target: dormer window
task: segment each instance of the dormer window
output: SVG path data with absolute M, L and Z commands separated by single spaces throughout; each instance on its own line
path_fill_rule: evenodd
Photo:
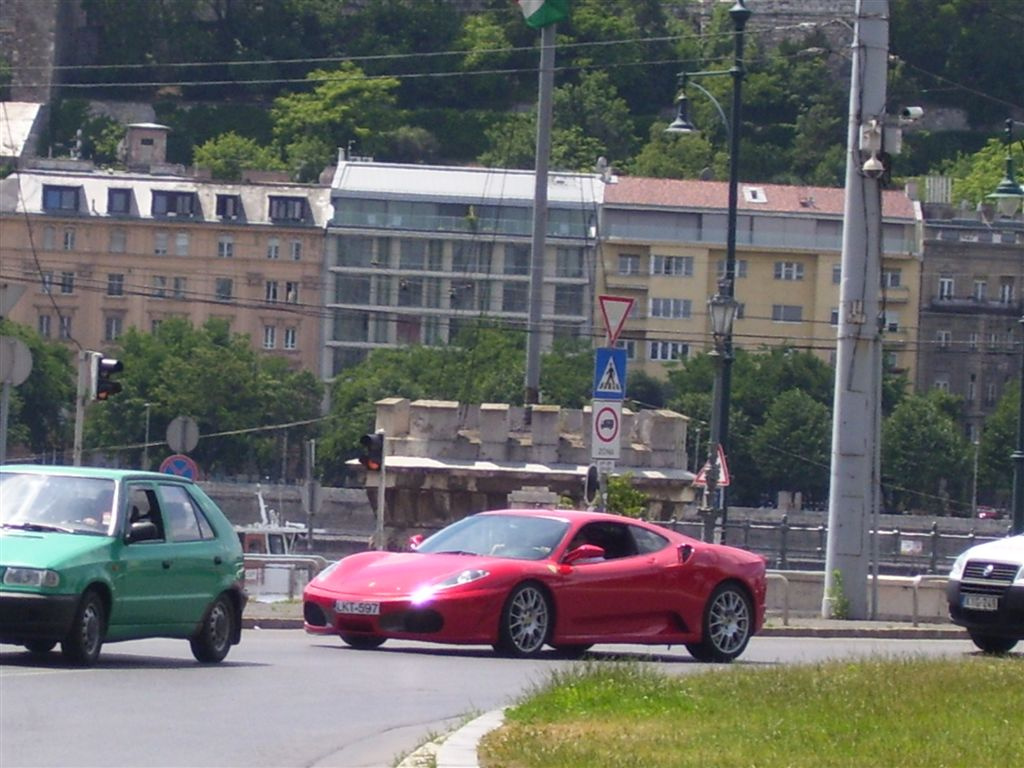
M 743 186 L 743 192 L 745 201 L 749 203 L 767 203 L 767 197 L 764 188 L 752 186 Z
M 216 213 L 219 218 L 233 220 L 241 218 L 242 214 L 242 208 L 241 197 L 237 195 L 218 194 L 216 197 Z
M 80 187 L 44 185 L 43 190 L 43 211 L 79 211 Z
M 113 188 L 108 190 L 108 204 L 107 209 L 108 215 L 127 215 L 131 213 L 132 201 L 132 189 Z
M 308 209 L 306 198 L 300 197 L 270 196 L 269 201 L 269 216 L 272 221 L 279 222 L 305 222 Z
M 198 207 L 195 192 L 187 192 L 160 190 L 154 190 L 152 201 L 152 216 L 171 216 L 190 217 L 198 214 Z

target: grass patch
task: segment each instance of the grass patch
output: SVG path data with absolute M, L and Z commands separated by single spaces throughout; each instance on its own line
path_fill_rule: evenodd
M 949 659 L 902 658 L 763 668 L 727 668 L 674 678 L 642 664 L 585 663 L 557 673 L 507 713 L 504 726 L 486 736 L 478 749 L 482 768 L 562 768 L 573 765 L 595 768 L 683 768 L 690 766 L 725 768 L 846 768 L 851 765 L 939 768 L 946 766 L 1017 765 L 1024 754 L 1024 730 L 1020 724 L 1024 706 L 1024 657 Z

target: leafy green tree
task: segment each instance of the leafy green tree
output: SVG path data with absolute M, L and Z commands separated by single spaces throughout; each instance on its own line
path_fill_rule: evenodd
M 284 165 L 272 149 L 259 146 L 253 139 L 243 137 L 232 131 L 209 140 L 195 150 L 194 161 L 196 165 L 210 170 L 214 179 L 234 181 L 241 180 L 243 169 L 277 170 L 283 169 Z
M 804 503 L 819 503 L 827 500 L 830 469 L 831 414 L 827 407 L 803 390 L 793 389 L 779 394 L 769 407 L 762 424 L 755 428 L 751 445 L 758 459 L 760 473 L 765 485 L 762 490 L 774 494 L 779 491 L 802 492 Z
M 116 354 L 125 366 L 119 377 L 124 391 L 105 402 L 91 406 L 86 425 L 86 449 L 116 454 L 121 463 L 138 464 L 145 430 L 146 406 L 149 402 L 150 436 L 163 435 L 169 422 L 180 415 L 196 419 L 202 439 L 191 454 L 208 475 L 238 474 L 277 475 L 279 463 L 276 432 L 267 429 L 278 425 L 318 419 L 322 387 L 311 373 L 291 371 L 283 360 L 255 352 L 247 336 L 231 333 L 225 321 L 211 320 L 197 329 L 184 319 L 168 319 L 154 335 L 131 329 L 120 338 Z M 288 430 L 291 446 L 298 450 L 303 439 L 315 433 L 314 425 L 300 425 Z M 149 451 L 154 462 L 159 461 L 164 450 Z
M 607 502 L 606 507 L 608 511 L 630 517 L 644 519 L 648 513 L 649 496 L 633 486 L 633 474 L 628 472 L 622 475 L 609 475 L 607 479 Z
M 1011 457 L 1016 445 L 1020 398 L 1020 381 L 1008 385 L 993 411 L 986 420 L 980 437 L 978 463 L 978 497 L 981 502 L 1003 507 L 1010 507 L 1012 494 L 1013 463 Z
M 320 170 L 334 161 L 338 147 L 346 147 L 351 140 L 373 154 L 375 137 L 393 127 L 396 121 L 394 89 L 398 88 L 399 80 L 390 77 L 370 78 L 352 62 L 345 62 L 334 71 L 315 70 L 306 76 L 313 88 L 312 92 L 293 93 L 277 97 L 271 109 L 275 140 L 283 150 L 293 168 L 301 169 L 303 180 L 311 180 L 310 169 Z
M 925 511 L 932 514 L 963 514 L 967 508 L 968 487 L 973 453 L 958 427 L 953 414 L 958 406 L 952 396 L 934 390 L 924 395 L 911 395 L 902 400 L 882 426 L 882 479 L 887 511 Z
M 594 365 L 594 351 L 588 341 L 578 340 L 557 339 L 550 353 L 542 355 L 540 371 L 540 385 L 543 401 L 559 405 L 564 408 L 578 409 L 590 404 Z
M 63 345 L 43 339 L 34 329 L 0 319 L 0 335 L 14 337 L 25 343 L 32 357 L 32 368 L 28 377 L 20 386 L 11 387 L 8 420 L 8 436 L 9 456 L 14 455 L 13 447 L 21 445 L 28 448 L 38 457 L 48 460 L 52 459 L 54 453 L 62 451 L 68 444 L 74 419 L 76 370 L 71 354 Z
M 952 200 L 955 204 L 965 200 L 972 204 L 987 202 L 986 197 L 993 192 L 1005 175 L 1007 148 L 1004 138 L 992 137 L 982 149 L 971 155 L 960 155 L 953 161 L 946 164 L 945 172 L 953 178 Z M 1009 148 L 1018 180 L 1024 173 L 1024 148 L 1015 142 Z

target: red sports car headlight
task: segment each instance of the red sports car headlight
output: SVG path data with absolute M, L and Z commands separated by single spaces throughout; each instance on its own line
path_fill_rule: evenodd
M 411 595 L 411 599 L 414 604 L 421 604 L 430 600 L 437 592 L 454 587 L 472 583 L 488 576 L 490 571 L 474 568 L 470 568 L 451 575 L 440 581 L 417 588 Z

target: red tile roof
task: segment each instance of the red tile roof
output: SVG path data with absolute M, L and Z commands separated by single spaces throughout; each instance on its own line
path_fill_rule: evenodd
M 681 180 L 639 177 L 618 177 L 614 182 L 606 185 L 603 205 L 613 207 L 617 205 L 690 209 L 710 209 L 725 210 L 728 206 L 728 183 L 719 181 Z M 766 184 L 740 182 L 738 190 L 738 211 L 766 211 L 782 213 L 804 213 L 813 212 L 843 216 L 845 189 L 839 188 Z M 915 219 L 914 202 L 902 191 L 884 190 L 883 195 L 883 211 L 886 218 Z M 765 202 L 750 202 L 744 190 L 759 189 L 758 196 Z

